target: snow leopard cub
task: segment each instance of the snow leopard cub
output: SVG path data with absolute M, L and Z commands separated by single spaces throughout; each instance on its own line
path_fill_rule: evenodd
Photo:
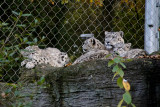
M 82 47 L 83 48 L 83 52 L 89 52 L 91 50 L 105 50 L 106 49 L 104 45 L 105 44 L 103 44 L 97 39 L 93 37 L 91 38 L 90 38 L 84 41 L 84 43 Z
M 116 44 L 124 44 L 124 42 L 123 35 L 124 35 L 123 31 L 115 32 L 111 32 L 105 31 L 105 46 L 107 50 L 113 50 L 113 48 L 114 48 Z
M 126 57 L 127 54 L 131 47 L 131 43 L 127 43 L 123 44 L 124 43 L 119 43 L 115 45 L 112 52 L 115 56 L 117 54 L 122 57 Z
M 67 54 L 63 52 L 60 52 L 58 49 L 54 48 L 50 48 L 50 47 L 45 49 L 41 49 L 37 46 L 29 46 L 24 49 L 26 50 L 21 51 L 21 53 L 23 56 L 24 57 L 28 58 L 26 59 L 25 60 L 21 62 L 21 66 L 24 66 L 24 64 L 26 68 L 31 69 L 29 68 L 34 68 L 36 65 L 41 64 L 50 64 L 51 66 L 58 67 L 62 67 L 69 62 L 69 58 Z
M 120 54 L 119 55 L 119 56 L 124 57 L 131 59 L 134 58 L 138 58 L 140 56 L 146 55 L 145 51 L 142 49 L 130 49 L 131 45 L 131 43 L 128 43 L 124 44 L 116 44 L 114 49 L 113 50 L 114 55 L 116 53 Z

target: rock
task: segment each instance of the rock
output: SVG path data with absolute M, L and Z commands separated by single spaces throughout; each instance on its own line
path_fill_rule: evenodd
M 56 68 L 48 66 L 43 68 L 39 66 L 32 70 L 22 69 L 22 75 L 19 82 L 23 83 L 23 89 L 21 89 L 21 93 L 29 93 L 33 96 L 33 100 L 29 96 L 22 99 L 26 100 L 31 101 L 33 107 L 117 107 L 118 103 L 122 98 L 124 90 L 119 88 L 116 83 L 117 78 L 115 78 L 113 82 L 112 79 L 114 74 L 111 72 L 112 68 L 107 67 L 108 60 L 93 60 L 95 61 L 86 62 L 78 64 L 63 68 Z M 132 102 L 138 107 L 160 107 L 160 78 L 159 80 L 160 74 L 160 60 L 137 59 L 130 62 L 124 63 L 127 67 L 125 70 L 124 68 L 125 74 L 124 78 L 128 80 L 131 85 L 131 89 L 130 92 L 132 96 Z M 38 80 L 43 76 L 45 77 L 45 81 L 44 85 L 37 85 L 35 81 L 40 81 Z

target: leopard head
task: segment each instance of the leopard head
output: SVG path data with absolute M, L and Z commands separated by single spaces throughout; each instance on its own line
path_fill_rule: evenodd
M 23 51 L 22 49 L 21 52 L 19 53 L 21 53 L 23 57 L 25 57 L 29 58 L 33 56 L 33 54 L 34 54 L 40 50 L 41 49 L 37 46 L 30 46 L 26 47 Z
M 59 61 L 63 66 L 67 65 L 70 61 L 68 54 L 64 52 L 61 52 L 59 55 Z
M 105 49 L 105 46 L 97 39 L 93 37 L 91 38 L 90 38 L 84 41 L 84 43 L 82 47 L 83 48 L 83 52 L 88 52 L 92 50 L 96 50 L 99 49 L 97 50 Z
M 114 48 L 116 44 L 120 43 L 124 44 L 124 42 L 123 35 L 124 35 L 123 31 L 115 32 L 111 32 L 105 31 L 105 46 L 107 50 L 113 49 Z

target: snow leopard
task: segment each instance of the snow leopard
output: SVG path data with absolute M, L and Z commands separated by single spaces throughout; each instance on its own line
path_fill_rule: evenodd
M 113 49 L 112 54 L 116 55 L 117 54 L 122 57 L 126 57 L 127 53 L 130 49 L 131 47 L 131 43 L 127 43 L 123 44 L 124 43 L 119 43 L 115 45 Z
M 96 59 L 105 59 L 108 54 L 109 56 L 109 52 L 106 50 L 92 50 L 82 55 L 78 58 L 76 59 L 72 65 L 79 63 L 85 62 L 86 61 L 90 61 Z M 108 57 L 108 59 L 111 59 L 111 57 Z
M 130 58 L 128 59 L 135 58 L 139 58 L 137 57 L 146 55 L 146 53 L 144 49 L 132 49 L 128 51 L 126 55 L 126 58 Z
M 41 49 L 37 46 L 29 46 L 27 47 L 23 50 L 21 52 L 22 56 L 26 58 L 28 58 L 21 62 L 21 66 L 24 66 L 29 69 L 33 68 L 37 65 L 42 64 L 50 64 L 51 66 L 58 67 L 62 67 L 64 66 L 70 61 L 68 55 L 66 54 L 68 53 L 62 52 L 56 48 L 52 48 L 50 47 L 45 49 Z
M 114 56 L 117 52 L 119 56 L 124 57 L 131 59 L 134 58 L 139 58 L 137 57 L 146 55 L 145 51 L 142 49 L 130 49 L 131 47 L 131 43 L 127 43 L 123 44 L 116 44 L 114 50 L 113 48 L 113 52 Z
M 116 44 L 124 44 L 124 42 L 123 35 L 124 35 L 123 31 L 115 32 L 111 32 L 105 31 L 105 46 L 107 50 L 113 50 L 113 48 L 114 48 Z
M 103 44 L 97 39 L 93 37 L 90 38 L 84 41 L 84 43 L 82 47 L 84 53 L 89 52 L 91 50 L 105 50 L 106 49 L 104 45 L 105 44 Z

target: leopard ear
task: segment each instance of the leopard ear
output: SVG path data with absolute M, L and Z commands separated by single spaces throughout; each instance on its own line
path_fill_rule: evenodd
M 105 36 L 108 35 L 108 31 L 105 31 Z
M 129 44 L 127 45 L 131 47 L 131 43 L 127 43 Z
M 125 46 L 129 48 L 131 48 L 131 43 L 126 43 Z
M 124 32 L 123 31 L 119 31 L 119 32 L 122 38 L 124 36 Z
M 95 39 L 92 39 L 91 41 L 94 46 L 96 43 Z

